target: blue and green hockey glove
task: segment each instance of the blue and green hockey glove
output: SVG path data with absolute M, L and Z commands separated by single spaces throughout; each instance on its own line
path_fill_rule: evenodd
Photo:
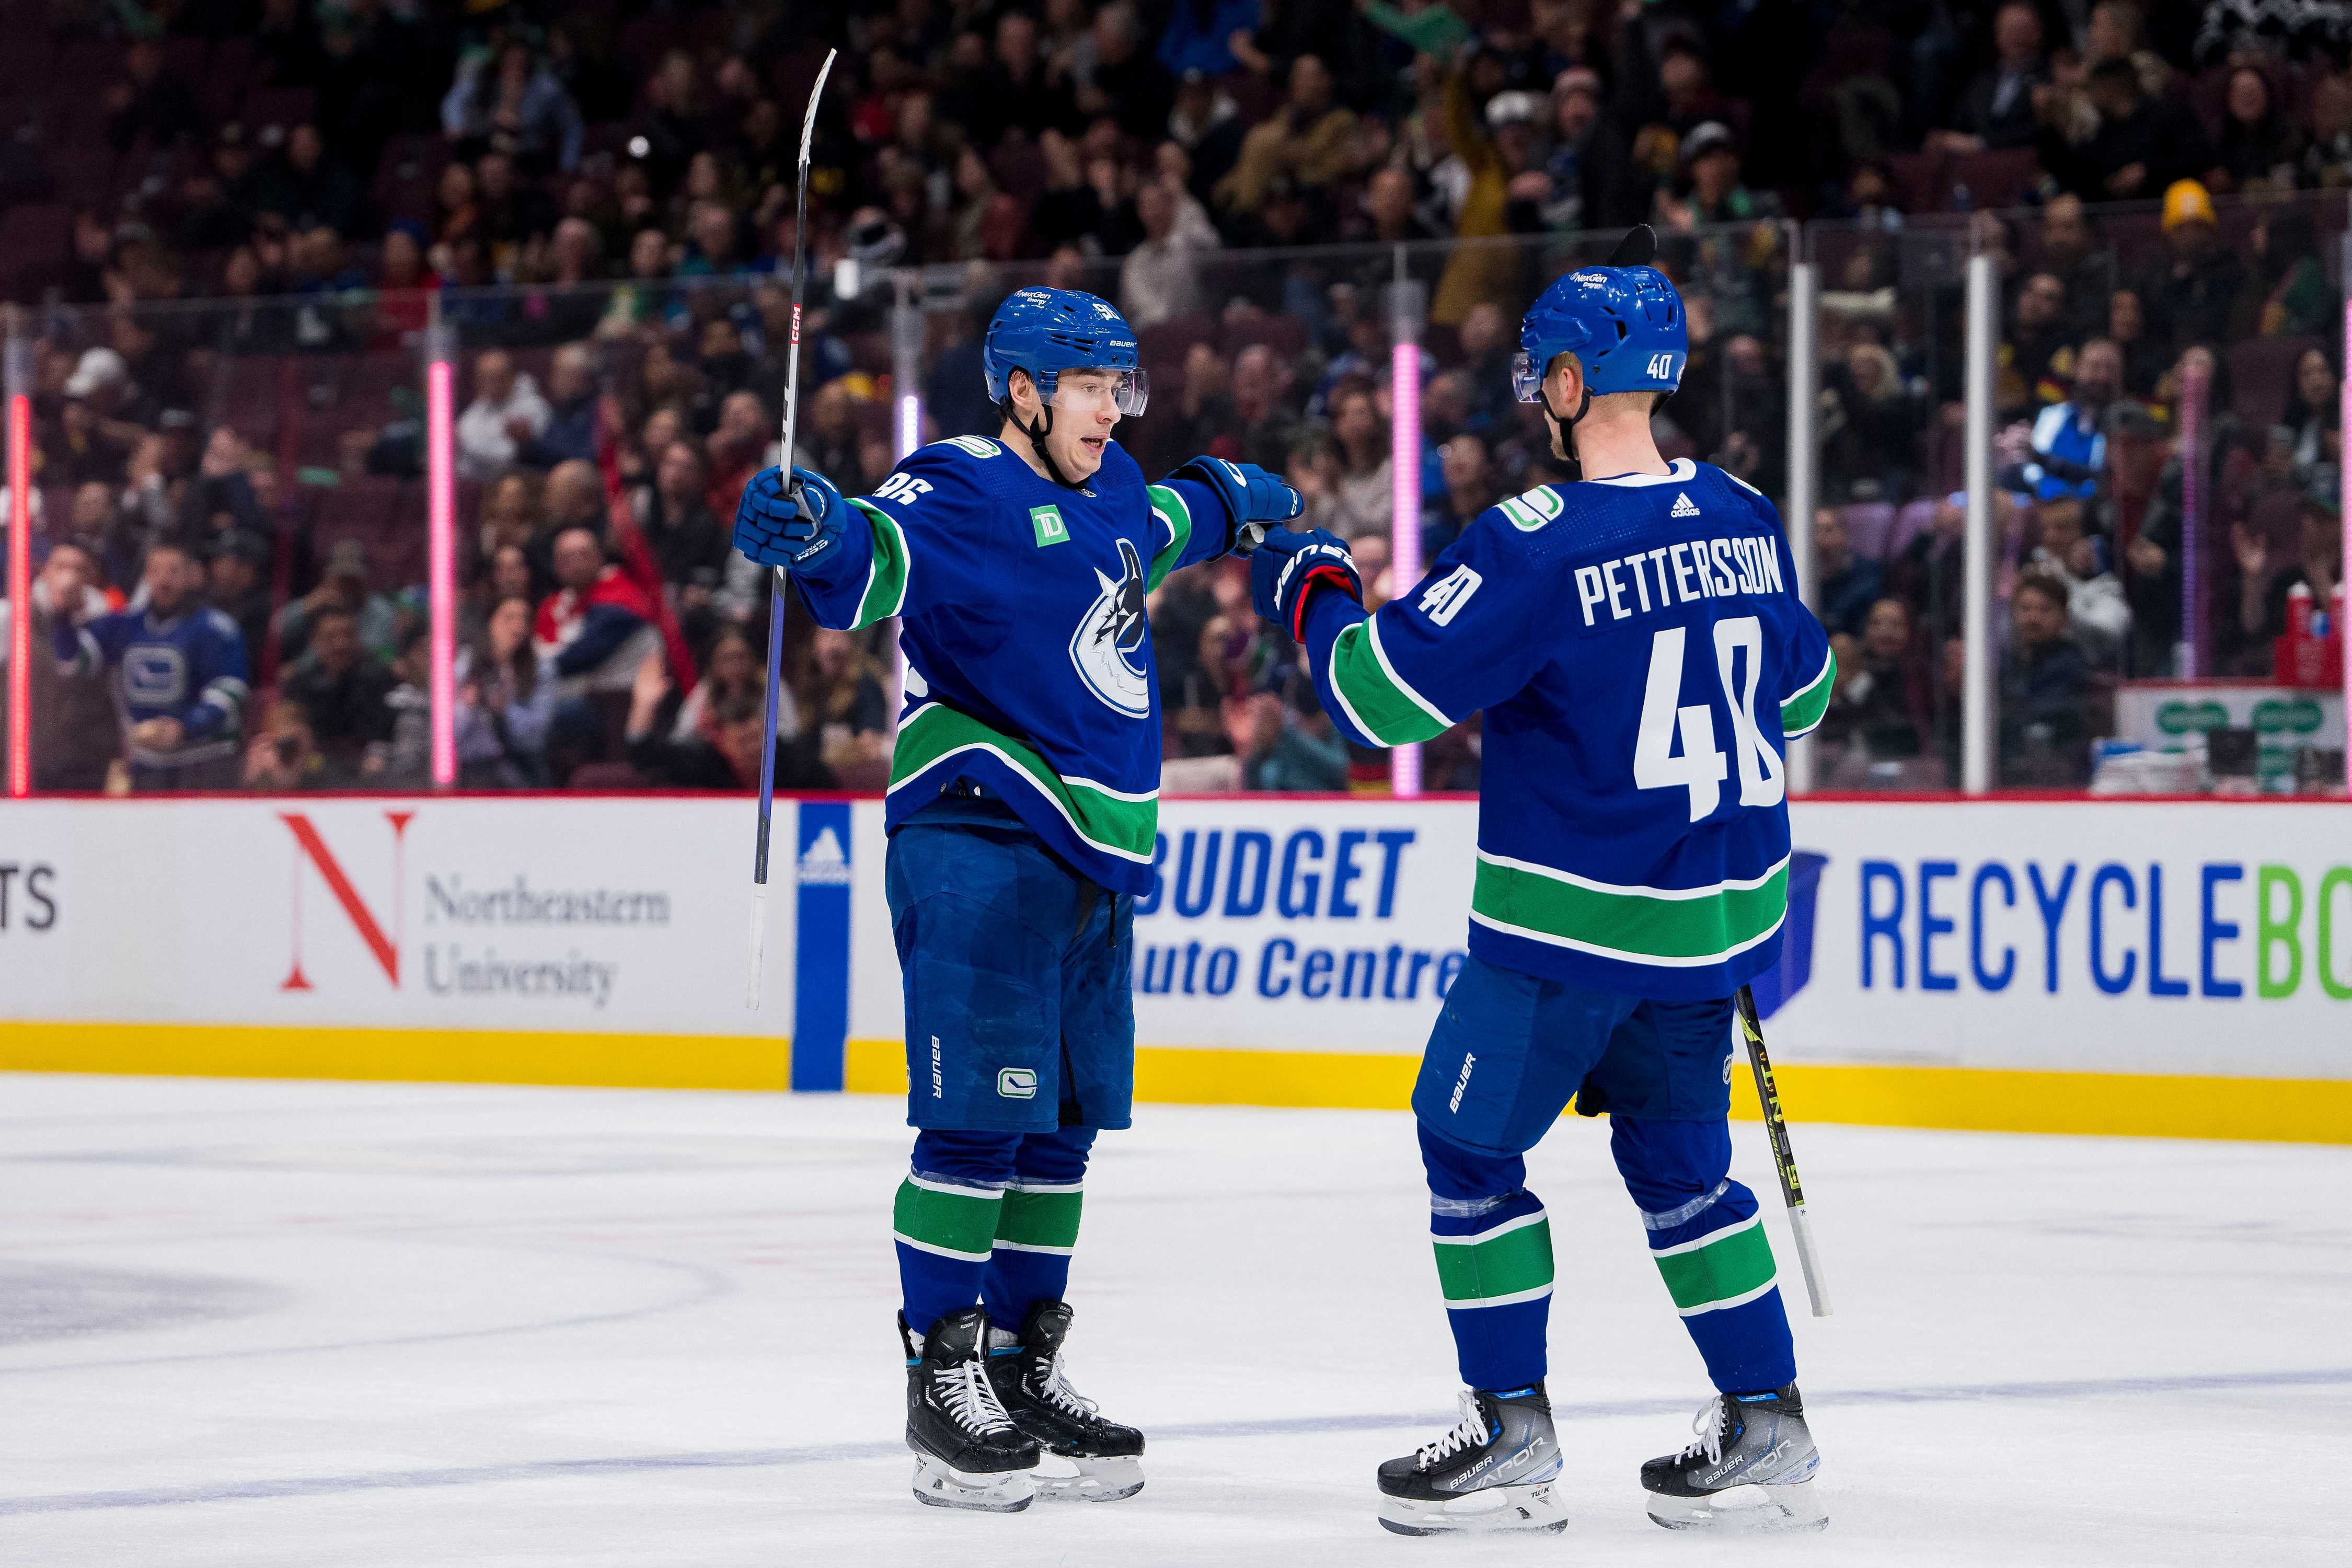
M 1360 606 L 1362 600 L 1361 580 L 1345 542 L 1326 530 L 1300 532 L 1272 528 L 1250 560 L 1253 605 L 1258 615 L 1286 628 L 1294 642 L 1304 643 L 1304 628 L 1310 599 L 1319 591 L 1339 591 Z
M 755 563 L 793 569 L 809 563 L 827 550 L 841 535 L 849 510 L 837 488 L 822 475 L 805 468 L 793 468 L 788 484 L 782 468 L 772 467 L 758 472 L 745 487 L 736 516 L 733 536 L 734 546 Z
M 1167 478 L 1187 479 L 1206 485 L 1218 493 L 1229 515 L 1228 548 L 1246 555 L 1254 549 L 1268 525 L 1286 522 L 1304 512 L 1303 497 L 1285 481 L 1255 465 L 1235 463 L 1203 455 L 1174 469 Z

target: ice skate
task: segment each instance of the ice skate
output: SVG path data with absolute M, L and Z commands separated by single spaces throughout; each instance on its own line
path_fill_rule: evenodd
M 1569 1521 L 1553 1488 L 1562 1465 L 1547 1395 L 1540 1384 L 1503 1394 L 1466 1391 L 1461 1395 L 1462 1419 L 1454 1428 L 1413 1454 L 1384 1462 L 1379 1467 L 1380 1521 L 1386 1530 L 1405 1535 L 1561 1531 Z
M 1059 1300 L 1044 1300 L 1032 1307 L 1014 1344 L 992 1346 L 987 1367 L 994 1390 L 1017 1429 L 1035 1440 L 1044 1452 L 1034 1477 L 1039 1498 L 1050 1501 L 1108 1501 L 1133 1496 L 1145 1484 L 1140 1460 L 1145 1440 L 1140 1431 L 1106 1420 L 1071 1386 L 1062 1368 L 1062 1351 L 1073 1310 Z
M 1812 1483 L 1820 1459 L 1803 1415 L 1801 1395 L 1793 1384 L 1767 1397 L 1717 1396 L 1702 1408 L 1693 1426 L 1699 1437 L 1676 1455 L 1654 1459 L 1643 1465 L 1641 1478 L 1651 1519 L 1668 1529 L 1794 1530 L 1823 1528 L 1829 1518 Z
M 1002 1512 L 1025 1510 L 1037 1493 L 1034 1470 L 1040 1458 L 1037 1443 L 1015 1427 L 997 1396 L 985 1365 L 986 1319 L 981 1309 L 975 1307 L 939 1321 L 918 1351 L 912 1331 L 901 1317 L 899 1326 L 908 1354 L 908 1391 L 907 1441 L 917 1456 L 912 1493 L 927 1505 Z

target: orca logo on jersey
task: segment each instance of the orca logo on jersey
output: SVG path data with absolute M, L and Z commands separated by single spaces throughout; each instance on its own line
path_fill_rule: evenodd
M 1136 545 L 1122 538 L 1118 542 L 1124 574 L 1116 580 L 1097 568 L 1096 574 L 1101 592 L 1078 623 L 1068 647 L 1072 662 L 1089 689 L 1108 707 L 1131 718 L 1143 718 L 1150 710 L 1150 671 L 1136 660 L 1147 636 L 1146 576 Z

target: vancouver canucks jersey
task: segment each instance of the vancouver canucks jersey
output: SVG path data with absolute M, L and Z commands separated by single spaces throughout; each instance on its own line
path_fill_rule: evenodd
M 794 583 L 820 625 L 851 630 L 898 615 L 908 672 L 885 816 L 889 831 L 961 777 L 1003 799 L 1047 845 L 1107 889 L 1140 893 L 1150 887 L 1162 735 L 1144 598 L 1170 571 L 1223 552 L 1233 531 L 1225 504 L 1209 486 L 1186 479 L 1147 485 L 1133 459 L 1111 442 L 1094 479 L 1076 490 L 1047 481 L 1001 443 L 969 436 L 934 444 L 909 455 L 879 487 L 851 502 L 856 513 L 838 547 L 794 568 Z
M 1475 710 L 1485 710 L 1478 852 L 1469 948 L 1495 964 L 1606 991 L 1671 1001 L 1724 997 L 1778 960 L 1790 843 L 1785 803 L 1785 742 L 1814 729 L 1826 708 L 1834 674 L 1824 630 L 1800 601 L 1774 508 L 1756 490 L 1717 469 L 1682 459 L 1665 475 L 1635 474 L 1535 489 L 1488 510 L 1442 555 L 1416 590 L 1369 616 L 1340 595 L 1318 595 L 1307 626 L 1307 650 L 1325 706 L 1354 738 L 1385 746 L 1425 740 Z

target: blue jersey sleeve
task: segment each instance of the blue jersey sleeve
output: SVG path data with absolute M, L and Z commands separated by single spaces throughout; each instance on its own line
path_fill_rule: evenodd
M 1370 616 L 1337 593 L 1318 595 L 1305 629 L 1310 663 L 1324 706 L 1339 726 L 1360 745 L 1392 746 L 1430 740 L 1476 710 L 1507 700 L 1524 688 L 1549 657 L 1537 633 L 1537 615 L 1553 598 L 1549 578 L 1514 558 L 1509 521 L 1500 510 L 1489 510 L 1445 551 L 1418 585 Z
M 1223 555 L 1230 548 L 1234 530 L 1224 501 L 1211 487 L 1197 480 L 1169 479 L 1149 486 L 1154 552 L 1148 574 L 1147 587 L 1155 590 L 1171 572 Z
M 182 721 L 190 736 L 208 736 L 236 730 L 248 694 L 248 668 L 241 633 L 233 620 L 217 610 L 206 609 L 197 613 L 198 623 L 189 640 L 192 688 L 194 699 Z
M 793 572 L 793 580 L 819 626 L 854 631 L 896 616 L 918 613 L 927 605 L 955 596 L 969 586 L 974 518 L 991 504 L 975 471 L 978 458 L 945 441 L 911 453 L 873 492 L 849 500 L 852 510 L 838 548 Z
M 1785 617 L 1778 645 L 1781 657 L 1778 691 L 1780 726 L 1784 740 L 1795 740 L 1810 733 L 1822 722 L 1835 683 L 1835 661 L 1825 627 L 1796 595 L 1790 594 L 1780 606 Z M 1780 558 L 1783 582 L 1793 585 L 1799 581 L 1784 534 L 1774 537 L 1773 546 Z M 1777 513 L 1769 501 L 1757 495 L 1751 501 L 1764 515 L 1777 522 Z

